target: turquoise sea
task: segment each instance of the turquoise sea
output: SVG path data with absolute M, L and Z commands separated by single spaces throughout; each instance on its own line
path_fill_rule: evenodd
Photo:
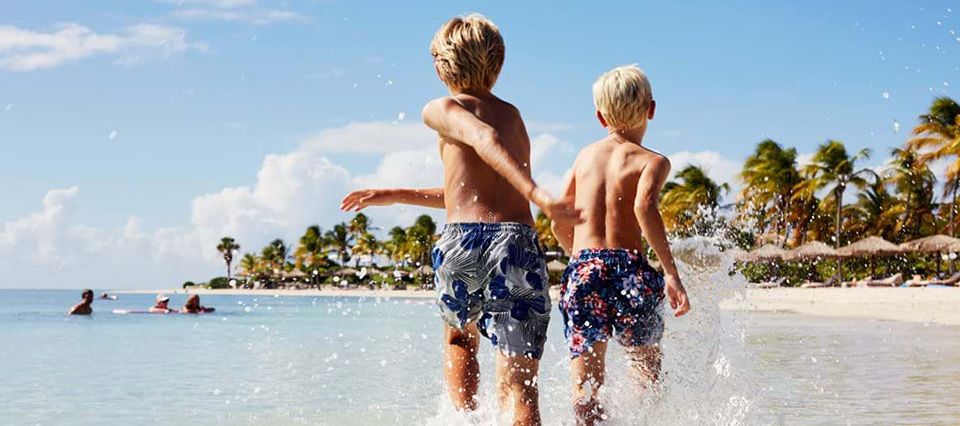
M 79 291 L 10 291 L 0 291 L 0 425 L 255 424 L 359 424 L 497 424 L 491 387 L 492 349 L 483 347 L 483 410 L 467 418 L 453 411 L 446 402 L 441 379 L 441 326 L 430 300 L 277 296 L 203 296 L 203 303 L 218 308 L 214 315 L 121 315 L 110 313 L 115 308 L 142 309 L 151 305 L 153 295 L 121 294 L 117 301 L 95 301 L 93 317 L 67 317 L 63 314 L 79 297 Z M 609 424 L 960 424 L 960 327 L 811 317 L 788 314 L 732 314 L 713 309 L 714 292 L 696 291 L 694 315 L 680 320 L 669 318 L 665 340 L 664 386 L 656 396 L 637 397 L 626 379 L 621 351 L 610 351 Z M 568 375 L 559 317 L 555 314 L 541 370 L 542 406 L 545 424 L 570 424 Z M 184 295 L 173 295 L 171 306 L 182 305 Z

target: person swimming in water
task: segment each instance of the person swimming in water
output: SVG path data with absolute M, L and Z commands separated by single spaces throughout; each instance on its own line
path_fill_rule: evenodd
M 149 308 L 149 313 L 175 313 L 176 311 L 168 306 L 169 302 L 169 297 L 161 294 L 156 297 L 156 301 L 155 305 Z
M 100 295 L 100 299 L 105 300 L 117 300 L 117 296 L 113 295 L 109 295 L 109 294 L 105 292 Z
M 214 312 L 216 308 L 203 306 L 200 303 L 199 295 L 194 294 L 194 295 L 189 296 L 180 312 L 181 313 L 190 314 L 194 314 Z
M 94 297 L 93 291 L 89 289 L 84 289 L 82 293 L 82 301 L 73 307 L 68 311 L 68 315 L 91 315 L 93 311 L 92 310 L 92 305 Z

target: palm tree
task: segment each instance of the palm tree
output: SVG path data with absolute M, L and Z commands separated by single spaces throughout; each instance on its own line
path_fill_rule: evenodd
M 216 248 L 221 253 L 226 264 L 227 272 L 227 279 L 230 280 L 231 276 L 231 265 L 234 257 L 234 253 L 240 250 L 240 245 L 236 243 L 234 238 L 230 237 L 223 237 Z
M 241 259 L 241 266 L 248 275 L 252 275 L 257 272 L 259 260 L 255 254 L 249 253 L 245 253 Z
M 327 244 L 321 229 L 318 225 L 312 225 L 307 228 L 304 234 L 300 237 L 298 245 L 294 252 L 294 257 L 297 268 L 301 268 L 305 266 L 316 266 L 321 263 L 325 256 Z
M 865 168 L 859 170 L 855 168 L 856 161 L 865 158 L 869 158 L 870 150 L 864 149 L 852 156 L 848 155 L 846 148 L 842 142 L 830 140 L 819 146 L 812 159 L 811 163 L 804 167 L 803 172 L 807 178 L 798 185 L 796 193 L 808 196 L 833 184 L 828 196 L 821 200 L 821 206 L 825 202 L 829 201 L 835 213 L 834 230 L 834 245 L 837 249 L 841 242 L 843 196 L 848 186 L 853 185 L 858 188 L 864 188 L 869 182 L 863 176 L 871 176 L 875 180 L 880 178 L 872 169 Z
M 347 224 L 343 223 L 335 224 L 332 229 L 326 232 L 325 237 L 331 251 L 335 252 L 341 266 L 344 266 L 349 259 L 349 250 L 354 240 L 353 234 L 349 232 L 349 228 Z
M 559 244 L 552 231 L 552 221 L 543 211 L 539 211 L 536 216 L 534 226 L 542 251 L 549 251 L 559 249 Z
M 389 234 L 389 240 L 383 244 L 387 253 L 394 262 L 402 263 L 403 259 L 406 254 L 407 243 L 407 237 L 406 230 L 401 227 L 397 226 L 390 229 Z
M 897 241 L 897 231 L 900 225 L 904 206 L 888 189 L 889 182 L 885 180 L 876 180 L 865 187 L 863 191 L 858 194 L 858 199 L 853 208 L 853 214 L 857 219 L 852 221 L 852 233 L 858 237 L 873 234 L 891 241 Z
M 943 159 L 951 159 L 945 174 L 945 182 L 943 196 L 950 199 L 948 204 L 950 208 L 949 223 L 949 233 L 952 237 L 955 233 L 957 191 L 960 186 L 960 105 L 949 97 L 941 97 L 934 100 L 927 113 L 920 116 L 920 124 L 915 127 L 912 132 L 915 136 L 906 143 L 908 147 L 924 152 L 920 156 L 920 160 L 925 163 Z
M 373 260 L 373 256 L 380 252 L 382 245 L 373 233 L 365 232 L 357 238 L 351 251 L 356 257 L 357 266 L 359 266 L 359 256 L 364 255 L 369 255 Z
M 903 214 L 898 227 L 901 241 L 909 240 L 926 235 L 930 235 L 936 232 L 934 211 L 936 207 L 934 197 L 936 178 L 926 163 L 920 159 L 921 155 L 913 148 L 909 147 L 903 149 L 897 148 L 892 150 L 893 158 L 890 165 L 890 173 L 888 180 L 894 185 L 902 206 Z
M 786 241 L 789 208 L 796 187 L 802 179 L 797 168 L 797 153 L 795 148 L 786 149 L 771 139 L 766 139 L 758 144 L 753 154 L 746 159 L 739 177 L 744 183 L 739 196 L 741 205 L 747 216 L 752 216 L 757 222 L 759 234 L 764 234 L 767 222 L 775 222 L 775 233 L 779 236 L 782 231 Z M 767 217 L 776 218 L 772 220 Z
M 432 246 L 435 240 L 436 224 L 430 215 L 420 215 L 416 220 L 413 226 L 409 227 L 406 231 L 406 251 L 408 256 L 421 264 L 428 264 Z
M 677 172 L 675 178 L 680 182 L 674 181 L 667 182 L 663 188 L 661 198 L 661 209 L 664 213 L 664 220 L 669 230 L 678 230 L 682 232 L 688 232 L 700 221 L 706 216 L 711 215 L 719 205 L 722 197 L 729 189 L 729 185 L 725 183 L 719 185 L 707 176 L 706 172 L 700 167 L 689 165 Z

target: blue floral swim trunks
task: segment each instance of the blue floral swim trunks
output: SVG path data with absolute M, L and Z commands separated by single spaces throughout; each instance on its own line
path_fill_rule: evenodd
M 637 251 L 620 249 L 587 249 L 579 252 L 571 260 L 563 275 L 559 306 L 564 322 L 564 333 L 573 359 L 588 351 L 597 341 L 606 341 L 613 335 L 623 346 L 632 347 L 650 345 L 660 342 L 663 331 L 663 321 L 659 308 L 664 297 L 664 280 L 662 274 L 652 268 Z
M 539 359 L 542 354 L 549 318 L 550 301 L 545 263 L 535 232 L 530 226 L 518 223 L 454 223 L 446 225 L 432 252 L 435 279 L 441 316 L 450 326 L 460 329 L 476 321 L 481 333 L 502 351 L 511 355 L 520 354 Z

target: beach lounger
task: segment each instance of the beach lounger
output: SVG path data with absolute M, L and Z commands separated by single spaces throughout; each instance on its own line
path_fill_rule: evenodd
M 868 280 L 863 284 L 867 287 L 894 287 L 898 286 L 904 282 L 901 272 L 894 275 L 884 279 L 878 280 Z

